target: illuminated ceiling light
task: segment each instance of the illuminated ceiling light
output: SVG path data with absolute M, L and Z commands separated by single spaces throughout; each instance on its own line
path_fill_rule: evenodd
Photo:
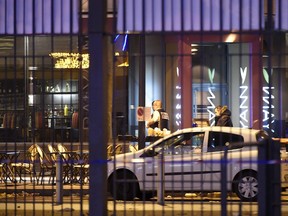
M 35 71 L 39 68 L 36 66 L 30 66 L 29 65 L 28 70 L 33 71 Z
M 227 43 L 231 43 L 236 41 L 237 35 L 235 34 L 229 34 L 226 39 L 225 42 Z
M 81 68 L 85 69 L 89 68 L 89 54 L 72 53 L 58 52 L 56 53 L 50 53 L 49 56 L 56 60 L 54 67 L 54 68 L 61 69 L 65 69 Z
M 196 55 L 198 51 L 198 49 L 196 48 L 191 48 L 191 55 Z
M 191 44 L 191 47 L 197 47 L 199 45 L 197 44 Z
M 120 53 L 119 52 L 115 52 L 114 56 L 120 56 Z

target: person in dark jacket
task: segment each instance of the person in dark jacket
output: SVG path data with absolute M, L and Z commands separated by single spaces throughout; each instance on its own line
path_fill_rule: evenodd
M 233 124 L 231 118 L 231 111 L 226 107 L 228 106 L 220 106 L 220 105 L 215 108 L 215 126 L 222 126 L 233 127 Z

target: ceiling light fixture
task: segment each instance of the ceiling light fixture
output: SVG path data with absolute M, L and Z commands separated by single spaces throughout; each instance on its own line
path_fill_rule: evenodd
M 61 69 L 65 69 L 81 68 L 85 69 L 89 68 L 89 54 L 71 53 L 60 52 L 56 52 L 54 53 L 50 53 L 49 56 L 56 60 L 54 67 L 54 68 Z

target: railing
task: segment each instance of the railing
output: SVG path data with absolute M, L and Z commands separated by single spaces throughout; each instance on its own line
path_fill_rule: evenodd
M 280 148 L 281 148 L 279 140 L 266 139 L 258 143 L 245 143 L 245 146 L 250 147 L 258 147 L 258 159 L 257 163 L 258 167 L 258 180 L 259 186 L 258 188 L 259 192 L 258 199 L 259 215 L 264 216 L 276 215 L 281 216 L 281 181 L 280 168 L 281 164 L 280 155 Z M 240 146 L 244 146 L 242 143 L 231 143 L 226 146 L 224 151 L 223 156 L 220 162 L 221 164 L 221 216 L 227 216 L 227 198 L 228 194 L 227 187 L 227 165 L 230 163 L 234 163 L 229 161 L 227 156 L 229 150 L 234 149 Z M 164 158 L 162 153 L 159 153 L 157 161 L 158 161 L 157 178 L 157 203 L 161 205 L 165 205 L 165 191 L 164 193 L 165 178 L 164 174 L 165 164 Z

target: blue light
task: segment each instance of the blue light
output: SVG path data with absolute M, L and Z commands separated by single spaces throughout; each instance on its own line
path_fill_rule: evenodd
M 122 48 L 122 51 L 125 51 L 126 48 L 128 35 L 126 33 L 124 40 Z
M 118 35 L 120 34 L 116 35 L 115 39 L 114 40 L 114 44 L 116 42 L 120 35 Z
M 127 42 L 128 36 L 126 33 L 125 35 L 122 47 L 122 51 L 125 51 L 127 46 Z M 116 36 L 114 40 L 114 43 L 116 43 L 116 42 L 120 36 L 119 34 L 117 35 Z

